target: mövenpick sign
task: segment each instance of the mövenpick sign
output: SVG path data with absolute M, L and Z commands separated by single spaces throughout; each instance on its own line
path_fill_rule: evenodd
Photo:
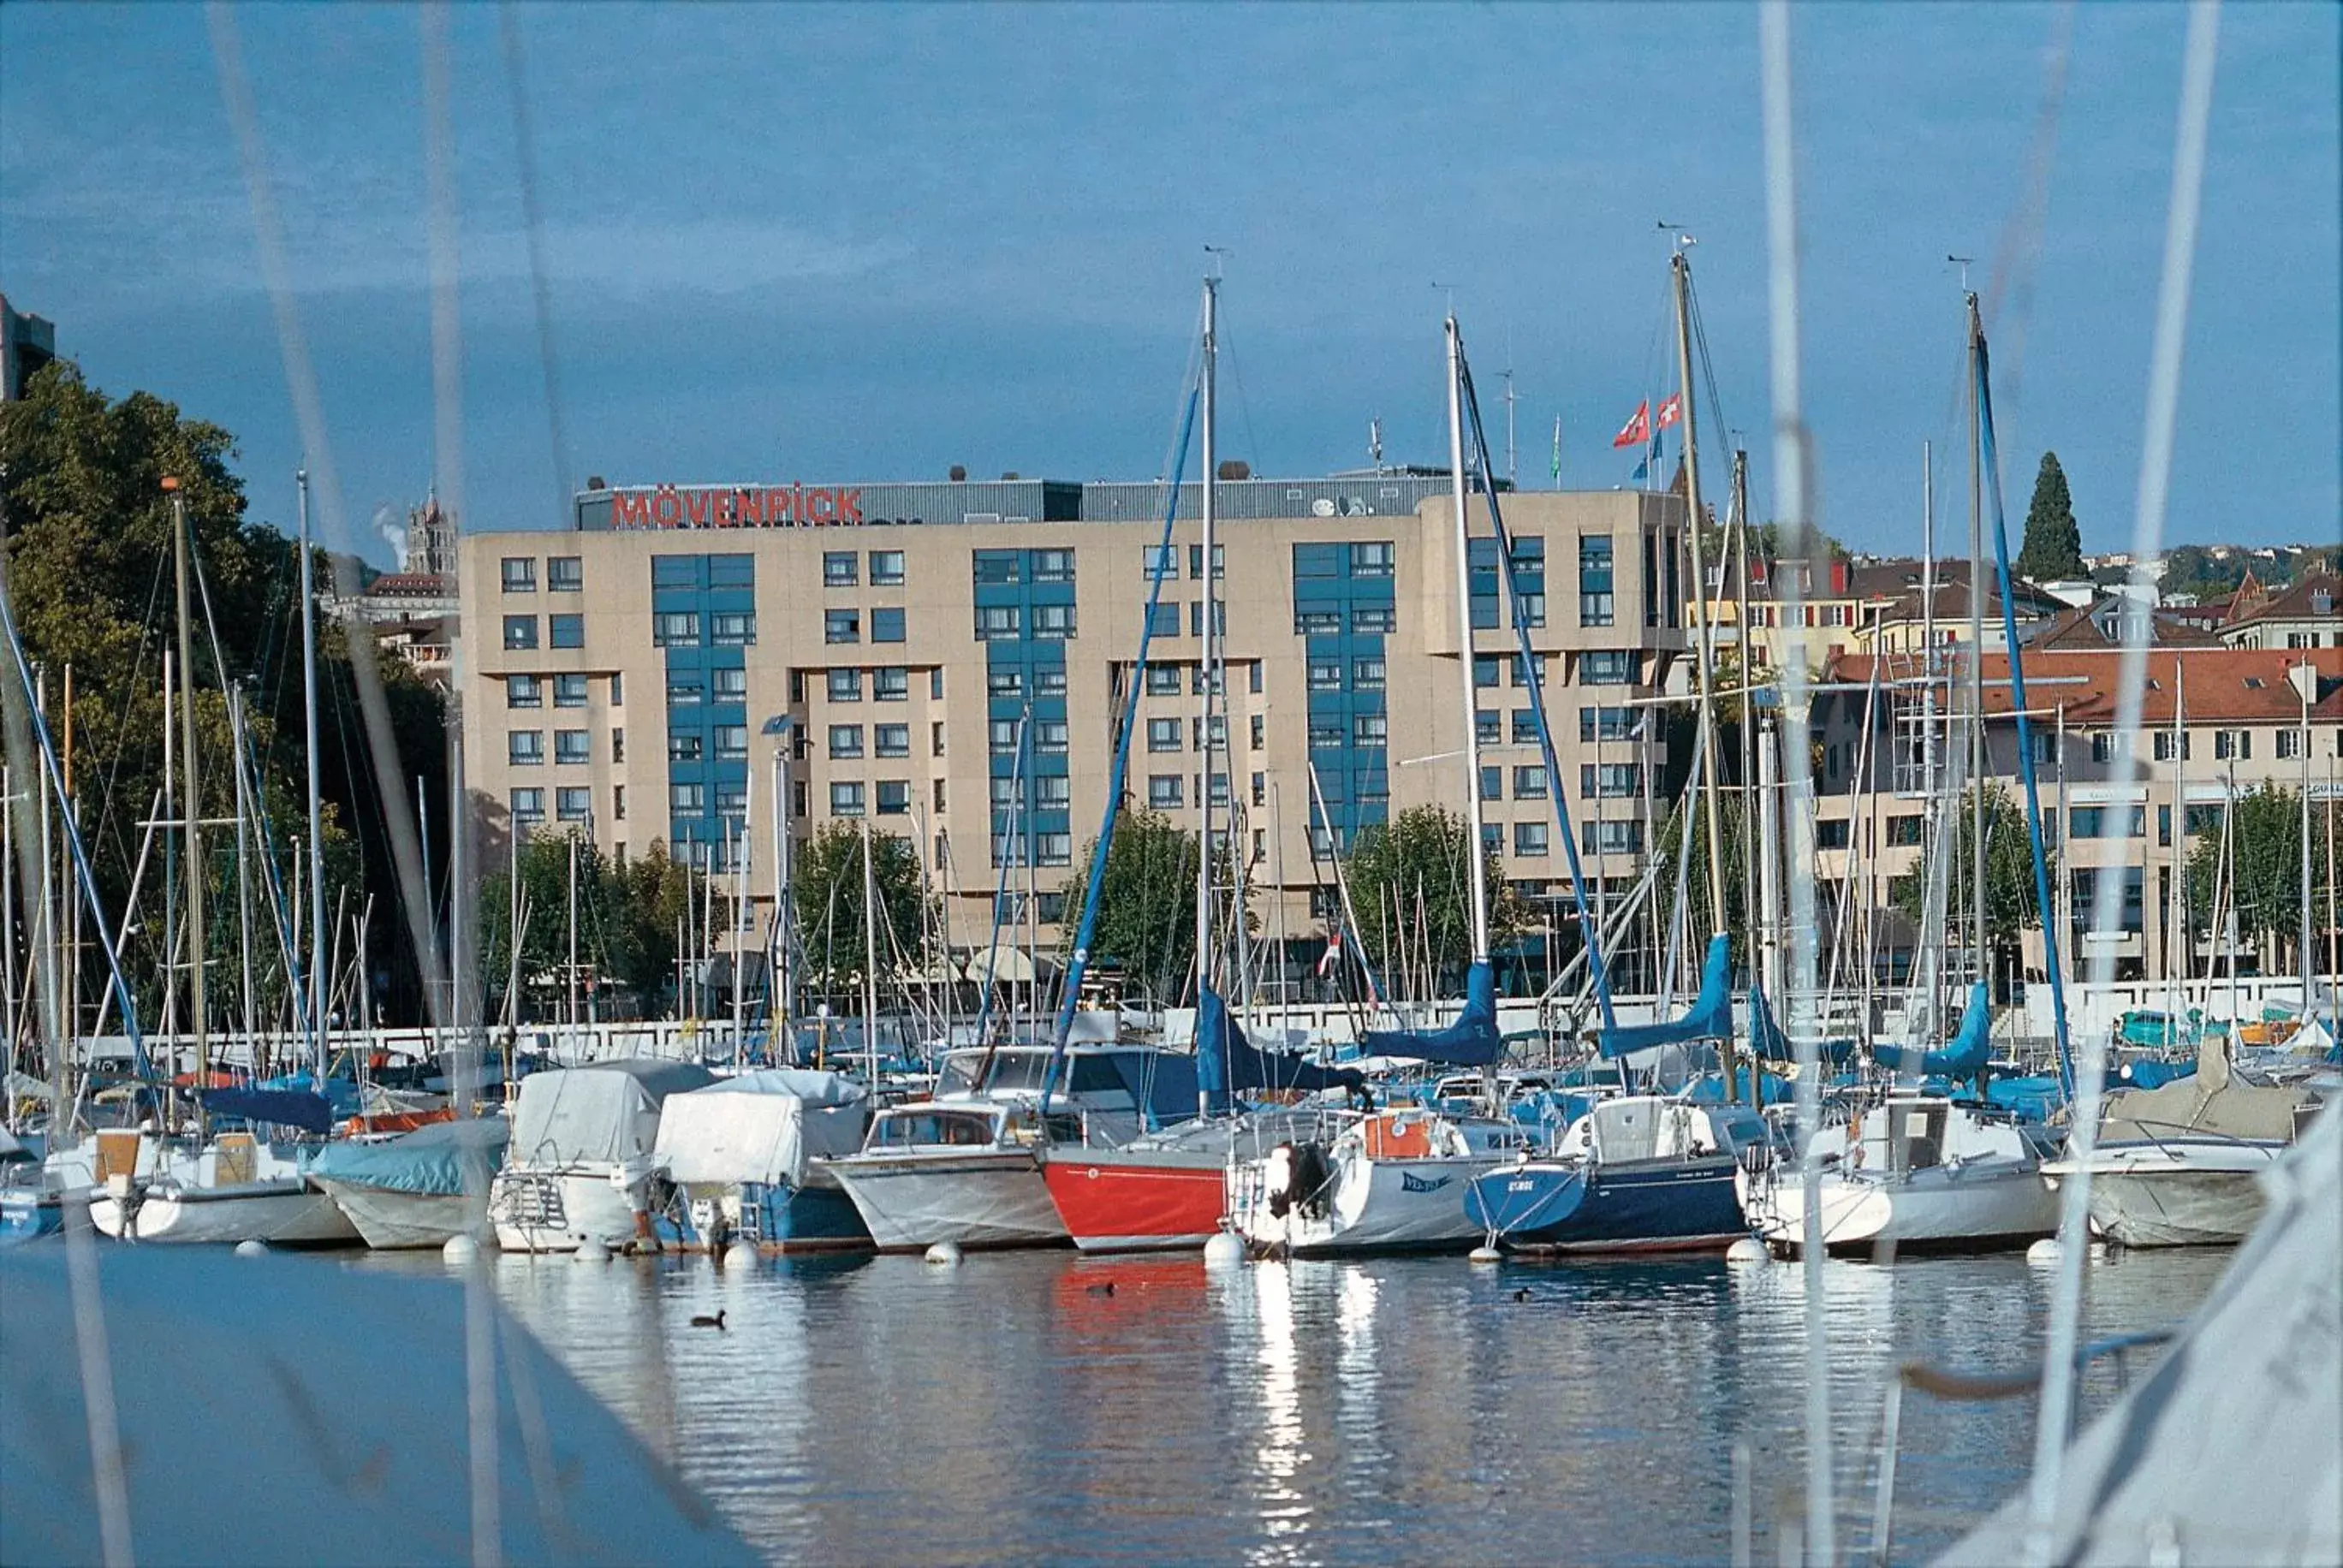
M 611 492 L 610 527 L 614 529 L 858 526 L 865 522 L 860 505 L 860 488 L 807 487 L 797 483 L 788 487 L 661 487 Z

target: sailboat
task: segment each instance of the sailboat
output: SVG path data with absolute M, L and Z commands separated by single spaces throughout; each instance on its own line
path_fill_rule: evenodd
M 1827 1248 L 1913 1247 L 1968 1249 L 2021 1245 L 2056 1231 L 2057 1205 L 2042 1181 L 2042 1161 L 2056 1151 L 2048 1131 L 1976 1100 L 1906 1085 L 1856 1101 L 1812 1131 L 1822 1243 Z M 2016 629 L 1992 422 L 1988 352 L 1975 295 L 1968 300 L 1972 487 L 1970 755 L 1978 787 L 1968 917 L 1979 977 L 1972 981 L 1956 1032 L 1942 1050 L 1876 1044 L 1872 1058 L 1882 1070 L 1927 1080 L 1983 1084 L 1990 1056 L 1990 1009 L 1984 906 L 1983 737 L 1982 659 L 1983 497 L 1990 493 L 1999 592 L 2036 895 L 2042 916 L 2063 1095 L 2073 1092 L 2056 908 L 2050 900 L 2023 658 Z M 1807 1244 L 1805 1173 L 1787 1161 L 1752 1162 L 1739 1179 L 1749 1221 L 1762 1238 L 1776 1249 L 1795 1251 Z
M 1463 1193 L 1474 1178 L 1513 1157 L 1523 1139 L 1514 1123 L 1498 1117 L 1464 1119 L 1422 1108 L 1385 1109 L 1358 1118 L 1328 1139 L 1291 1139 L 1230 1168 L 1227 1197 L 1232 1228 L 1253 1248 L 1291 1255 L 1468 1248 L 1482 1233 L 1464 1211 Z M 1493 1070 L 1504 1052 L 1497 1025 L 1490 943 L 1478 730 L 1470 719 L 1475 706 L 1463 404 L 1464 372 L 1461 333 L 1453 313 L 1445 320 L 1459 667 L 1463 688 L 1465 793 L 1473 945 L 1460 1016 L 1442 1030 L 1368 1031 L 1361 1044 L 1365 1053 Z

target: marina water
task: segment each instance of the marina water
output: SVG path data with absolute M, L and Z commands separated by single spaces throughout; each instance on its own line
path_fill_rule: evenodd
M 1106 1562 L 1711 1563 L 1730 1561 L 1735 1444 L 1747 1444 L 1757 1562 L 1771 1562 L 1803 1488 L 1802 1276 L 1795 1265 L 1731 1268 L 1714 1259 L 1473 1267 L 1452 1258 L 1260 1263 L 1211 1272 L 1194 1257 L 1103 1259 L 1033 1252 L 974 1256 L 953 1269 L 893 1256 L 771 1261 L 724 1271 L 705 1258 L 586 1262 L 506 1256 L 491 1267 L 510 1312 L 774 1561 L 940 1563 Z M 2011 1254 L 1827 1264 L 1841 1543 L 1867 1544 L 1884 1382 L 1907 1358 L 1979 1373 L 2037 1367 L 2051 1273 Z M 2023 1485 L 2032 1448 L 2033 1400 L 1947 1405 L 1914 1392 L 1903 1402 L 1893 1557 L 1925 1561 Z M 2086 1340 L 2174 1326 L 2194 1310 L 2229 1262 L 2227 1249 L 2109 1253 L 2087 1271 Z M 2103 1361 L 2084 1378 L 2086 1419 L 2117 1392 L 2119 1372 Z M 347 1266 L 432 1270 L 437 1261 L 376 1253 Z M 690 1324 L 723 1309 L 723 1331 Z M 2158 1352 L 2133 1352 L 2136 1377 Z

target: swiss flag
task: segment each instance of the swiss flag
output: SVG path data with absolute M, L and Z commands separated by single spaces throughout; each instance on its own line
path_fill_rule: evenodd
M 1317 974 L 1322 978 L 1330 974 L 1341 962 L 1342 950 L 1342 935 L 1338 927 L 1332 935 L 1327 948 L 1317 967 Z
M 1659 428 L 1664 429 L 1678 422 L 1681 414 L 1680 395 L 1669 395 L 1660 405 L 1656 422 Z
M 1641 446 L 1648 441 L 1650 433 L 1649 404 L 1647 400 L 1641 403 L 1629 421 L 1614 437 L 1613 445 L 1617 448 Z

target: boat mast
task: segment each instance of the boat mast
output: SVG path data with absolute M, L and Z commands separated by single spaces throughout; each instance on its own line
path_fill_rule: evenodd
M 1936 594 L 1934 512 L 1932 441 L 1923 439 L 1922 682 L 1920 752 L 1922 785 L 1927 817 L 1933 824 L 1938 811 L 1936 740 L 1936 640 L 1935 618 Z M 1939 1038 L 1940 980 L 1928 986 L 1922 996 L 1924 1040 Z
M 206 1011 L 205 940 L 198 762 L 196 743 L 188 556 L 188 528 L 184 492 L 176 477 L 166 476 L 162 483 L 169 496 L 173 528 L 181 732 L 184 830 L 186 851 L 186 924 L 190 973 L 190 1002 L 196 1046 L 196 1073 L 198 1090 L 208 1085 L 209 1052 Z M 196 1125 L 200 1135 L 206 1122 L 198 1098 Z
M 1220 643 L 1213 566 L 1216 545 L 1216 437 L 1217 276 L 1208 276 L 1204 281 L 1201 367 L 1202 438 L 1201 545 L 1203 581 L 1201 744 L 1202 766 L 1198 785 L 1199 855 L 1195 917 L 1195 959 L 1199 1009 L 1204 991 L 1215 980 L 1212 927 L 1213 869 L 1212 858 L 1213 826 L 1212 787 L 1213 751 L 1212 721 L 1219 675 Z
M 311 547 L 308 477 L 305 468 L 297 470 L 307 765 L 308 943 L 307 1013 L 312 1048 L 312 1070 L 321 1093 L 327 1068 L 324 1015 L 327 979 L 324 969 L 326 913 L 324 892 L 319 759 L 319 713 L 315 624 L 315 568 Z
M 1461 334 L 1453 311 L 1445 319 L 1447 367 L 1447 407 L 1450 432 L 1452 496 L 1454 518 L 1454 555 L 1459 670 L 1465 735 L 1465 794 L 1469 834 L 1467 849 L 1473 904 L 1473 962 L 1478 966 L 1489 962 L 1490 947 L 1481 769 L 1474 677 L 1474 643 L 1471 616 L 1468 523 L 1461 402 Z
M 1977 295 L 1970 293 L 1966 299 L 1969 329 L 1967 351 L 1970 470 L 1970 557 L 1968 590 L 1971 649 L 1970 788 L 1973 794 L 1970 920 L 1975 979 L 1988 982 L 1985 887 L 1986 861 L 1985 706 L 1983 678 L 1983 455 L 1976 368 L 1982 334 Z M 2014 648 L 2005 654 L 2014 659 Z
M 752 875 L 754 769 L 744 769 L 743 811 L 736 841 L 738 859 L 732 869 L 732 900 L 730 916 L 732 944 L 733 1061 L 736 1068 L 745 1064 L 745 987 L 743 928 Z
M 2172 868 L 2167 900 L 2167 1012 L 2166 1046 L 2177 1044 L 2178 1023 L 2186 993 L 2188 950 L 2185 912 L 2185 884 L 2187 852 L 2187 824 L 2184 660 L 2177 655 L 2174 661 L 2175 701 L 2172 745 L 2174 753 Z
M 771 1026 L 768 1033 L 778 1030 L 779 1050 L 773 1054 L 776 1065 L 789 1065 L 794 1044 L 789 1029 L 794 1005 L 789 942 L 792 921 L 789 851 L 790 848 L 789 816 L 791 806 L 787 772 L 787 749 L 790 743 L 790 729 L 785 720 L 774 749 L 774 909 L 772 940 L 775 966 L 769 976 Z
M 866 949 L 864 967 L 864 1026 L 868 1081 L 874 1095 L 880 1081 L 877 1028 L 877 943 L 876 886 L 872 858 L 872 842 L 869 817 L 863 817 L 861 824 L 864 930 Z

